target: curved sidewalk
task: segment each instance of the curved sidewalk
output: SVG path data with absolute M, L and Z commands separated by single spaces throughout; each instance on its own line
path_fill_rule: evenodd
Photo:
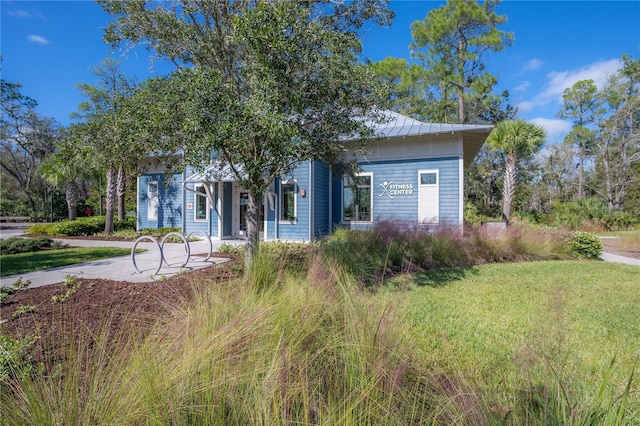
M 622 256 L 617 255 L 609 253 L 603 252 L 600 257 L 603 261 L 619 263 L 631 265 L 636 265 L 640 266 L 640 259 L 638 259 Z
M 136 264 L 141 273 L 135 271 L 130 255 L 65 266 L 27 273 L 1 277 L 0 286 L 11 286 L 19 277 L 24 281 L 31 281 L 30 287 L 36 287 L 64 282 L 68 275 L 86 279 L 108 279 L 117 281 L 140 282 L 151 282 L 171 277 L 180 272 L 200 269 L 228 261 L 226 258 L 210 258 L 205 262 L 206 255 L 210 247 L 206 240 L 189 242 L 190 248 L 190 257 L 185 267 L 180 266 L 187 260 L 184 244 L 176 243 L 165 243 L 163 250 L 168 266 L 163 263 L 157 275 L 154 275 L 160 262 L 160 254 L 156 245 L 151 242 L 140 242 L 137 247 L 147 251 L 135 255 Z M 133 248 L 134 242 L 66 239 L 55 239 L 70 246 L 77 247 L 112 247 Z M 212 241 L 212 251 L 216 251 L 223 244 L 244 244 L 244 241 L 217 241 Z

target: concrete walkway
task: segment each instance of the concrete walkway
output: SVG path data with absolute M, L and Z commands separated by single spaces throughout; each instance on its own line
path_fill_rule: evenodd
M 27 273 L 1 277 L 0 286 L 11 286 L 17 279 L 21 278 L 25 281 L 31 281 L 30 287 L 35 287 L 64 282 L 68 274 L 76 277 L 90 279 L 107 279 L 119 281 L 140 282 L 151 282 L 171 277 L 180 272 L 200 269 L 228 261 L 226 258 L 210 258 L 204 261 L 210 246 L 206 239 L 190 243 L 190 256 L 187 260 L 185 245 L 181 243 L 165 243 L 163 250 L 166 262 L 162 264 L 160 270 L 155 274 L 160 264 L 160 254 L 159 247 L 152 242 L 140 242 L 136 247 L 147 251 L 135 254 L 135 261 L 140 273 L 136 272 L 130 255 L 100 260 Z M 73 247 L 120 247 L 130 249 L 134 247 L 134 242 L 66 239 L 54 239 Z M 212 240 L 211 245 L 214 253 L 223 244 L 242 245 L 244 241 L 236 240 L 222 241 Z M 8 238 L 10 233 L 2 231 L 1 238 Z M 21 235 L 17 232 L 12 232 L 13 235 Z
M 610 262 L 621 263 L 631 265 L 636 265 L 640 266 L 640 259 L 631 258 L 617 255 L 609 253 L 603 252 L 600 257 L 604 261 Z

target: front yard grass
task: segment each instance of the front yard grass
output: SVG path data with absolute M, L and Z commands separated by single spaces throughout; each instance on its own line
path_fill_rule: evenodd
M 106 247 L 95 247 L 93 248 L 71 248 L 5 255 L 0 256 L 0 276 L 6 276 L 30 272 L 91 261 L 127 255 L 132 251 L 128 248 Z
M 585 407 L 595 400 L 597 391 L 609 373 L 618 393 L 632 374 L 640 353 L 640 309 L 640 268 L 634 266 L 592 261 L 587 262 L 573 261 L 563 262 L 545 261 L 510 264 L 493 264 L 470 268 L 457 268 L 401 277 L 387 287 L 388 304 L 395 307 L 410 341 L 425 363 L 450 374 L 460 373 L 478 386 L 487 399 L 511 409 L 522 405 L 522 395 L 540 392 L 545 395 L 558 391 L 565 406 Z M 637 389 L 640 383 L 636 375 L 632 389 Z

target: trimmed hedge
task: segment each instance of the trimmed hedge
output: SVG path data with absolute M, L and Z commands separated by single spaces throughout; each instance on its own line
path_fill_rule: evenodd
M 93 216 L 91 217 L 78 218 L 73 221 L 66 220 L 53 224 L 38 224 L 34 225 L 29 228 L 29 233 L 37 235 L 44 235 L 60 237 L 73 236 L 85 236 L 103 233 L 106 220 L 104 216 Z M 128 217 L 123 221 L 115 221 L 114 228 L 115 232 L 126 230 L 135 230 L 136 226 L 136 217 Z

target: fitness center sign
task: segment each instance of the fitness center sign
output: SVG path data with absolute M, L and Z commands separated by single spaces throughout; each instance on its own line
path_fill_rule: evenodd
M 382 192 L 377 196 L 381 197 L 387 195 L 391 200 L 396 196 L 409 195 L 413 195 L 414 188 L 414 184 L 395 184 L 392 182 L 384 182 L 379 184 L 382 188 Z

